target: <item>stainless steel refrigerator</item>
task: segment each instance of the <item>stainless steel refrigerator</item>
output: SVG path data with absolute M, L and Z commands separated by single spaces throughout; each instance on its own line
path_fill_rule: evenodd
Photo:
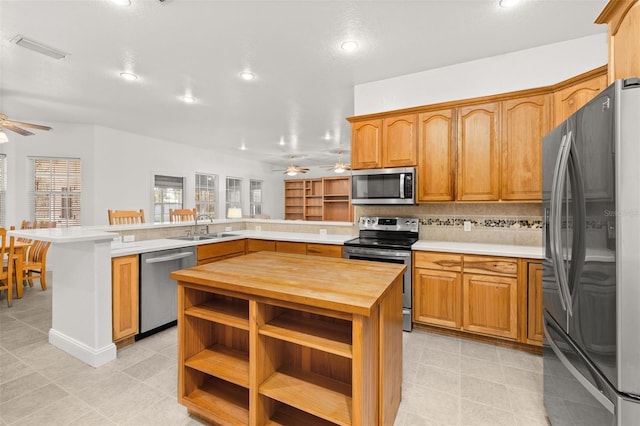
M 615 82 L 543 138 L 543 209 L 545 256 L 543 261 L 544 347 L 544 403 L 551 425 L 640 425 L 640 78 L 630 78 Z

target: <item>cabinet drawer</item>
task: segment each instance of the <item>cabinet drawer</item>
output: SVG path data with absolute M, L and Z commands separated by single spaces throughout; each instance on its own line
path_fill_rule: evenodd
M 517 259 L 515 258 L 489 257 L 483 256 L 464 255 L 464 273 L 473 273 L 493 275 L 504 276 L 517 276 L 518 270 Z
M 462 256 L 457 254 L 451 254 L 427 252 L 414 252 L 414 266 L 417 268 L 423 268 L 437 270 L 441 270 L 457 272 L 461 272 L 462 266 Z
M 247 242 L 247 253 L 257 252 L 262 251 L 276 251 L 276 242 L 272 240 L 266 240 L 249 239 Z
M 238 240 L 225 242 L 201 245 L 197 246 L 197 258 L 198 262 L 206 259 L 240 253 L 244 253 L 245 249 L 245 240 Z
M 300 242 L 292 242 L 276 241 L 276 251 L 279 252 L 298 254 L 306 254 L 306 243 Z
M 340 258 L 343 256 L 342 246 L 336 245 L 321 244 L 307 243 L 307 255 L 320 256 Z

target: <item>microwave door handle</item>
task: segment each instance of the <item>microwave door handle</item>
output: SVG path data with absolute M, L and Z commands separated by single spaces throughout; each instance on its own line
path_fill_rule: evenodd
M 405 173 L 400 173 L 400 177 L 399 181 L 400 187 L 400 198 L 403 199 L 405 198 Z

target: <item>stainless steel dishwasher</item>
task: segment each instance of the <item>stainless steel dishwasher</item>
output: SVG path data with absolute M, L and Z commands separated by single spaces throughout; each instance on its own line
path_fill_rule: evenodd
M 165 250 L 145 253 L 141 254 L 140 288 L 139 307 L 140 330 L 135 339 L 138 340 L 175 325 L 177 321 L 177 290 L 176 281 L 170 278 L 170 272 L 195 266 L 196 262 L 195 247 L 184 247 L 184 248 Z

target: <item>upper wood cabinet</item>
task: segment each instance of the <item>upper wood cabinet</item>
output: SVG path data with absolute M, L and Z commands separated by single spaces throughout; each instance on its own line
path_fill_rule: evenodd
M 457 201 L 499 201 L 500 179 L 500 103 L 488 103 L 479 105 L 468 106 L 459 108 L 457 132 L 458 131 Z
M 575 112 L 596 96 L 602 90 L 607 87 L 607 79 L 606 75 L 599 75 L 588 80 L 580 82 L 562 89 L 554 93 L 554 127 L 560 124 Z
M 358 122 L 352 124 L 351 153 L 351 163 L 352 169 L 365 169 L 378 168 L 382 167 L 382 119 L 377 119 Z
M 383 137 L 382 141 L 383 153 L 383 167 L 404 167 L 415 166 L 417 163 L 417 130 L 416 126 L 417 118 L 415 114 L 396 116 L 383 119 Z
M 610 0 L 595 22 L 608 25 L 608 44 L 609 48 L 608 59 L 608 82 L 612 83 L 615 79 L 640 76 L 640 0 Z
M 550 95 L 541 95 L 509 100 L 502 102 L 502 135 L 501 200 L 540 200 L 542 195 L 542 138 L 550 131 L 551 101 Z
M 417 174 L 418 184 L 416 197 L 418 202 L 441 201 L 450 201 L 455 199 L 454 187 L 456 168 L 456 109 L 446 109 L 420 114 L 418 118 L 418 169 Z
M 367 169 L 389 167 L 402 167 L 415 166 L 417 162 L 417 134 L 416 123 L 417 117 L 414 113 L 406 115 L 356 122 L 352 126 L 352 144 L 351 163 L 352 169 Z

